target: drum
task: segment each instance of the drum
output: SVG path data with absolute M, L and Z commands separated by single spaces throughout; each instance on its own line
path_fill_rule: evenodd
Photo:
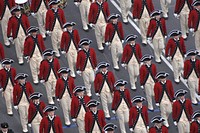
M 60 0 L 59 7 L 63 9 L 67 6 L 67 0 Z
M 15 0 L 15 3 L 23 8 L 23 13 L 25 13 L 28 17 L 30 14 L 30 2 L 32 1 L 28 0 Z

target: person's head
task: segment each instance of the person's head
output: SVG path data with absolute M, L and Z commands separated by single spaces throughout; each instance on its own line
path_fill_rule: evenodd
M 59 75 L 60 73 L 62 77 L 67 78 L 71 70 L 69 68 L 65 67 L 61 67 L 58 71 Z
M 98 101 L 93 99 L 91 100 L 87 103 L 87 107 L 91 110 L 89 111 L 96 112 L 97 110 L 97 106 L 101 103 Z
M 103 128 L 103 131 L 106 133 L 114 133 L 114 132 L 117 127 L 115 124 L 111 123 L 107 123 Z
M 198 110 L 194 112 L 192 116 L 192 120 L 195 120 L 200 121 L 200 110 Z
M 140 108 L 143 106 L 143 101 L 145 101 L 145 98 L 141 96 L 136 96 L 132 99 L 132 103 L 135 103 L 136 106 Z
M 48 105 L 44 108 L 43 112 L 48 114 L 48 115 L 52 117 L 53 116 L 55 115 L 55 110 L 59 109 L 54 105 Z
M 95 0 L 100 3 L 104 2 L 104 0 Z
M 175 97 L 179 100 L 183 100 L 181 101 L 185 100 L 185 96 L 187 92 L 187 90 L 180 89 L 175 92 Z
M 192 5 L 193 7 L 199 10 L 200 10 L 200 1 L 197 0 L 193 2 Z
M 39 28 L 35 26 L 31 26 L 27 29 L 27 33 L 33 36 L 36 36 L 39 29 Z
M 39 104 L 40 102 L 40 98 L 41 98 L 43 94 L 39 92 L 35 92 L 33 93 L 29 96 L 29 100 L 30 99 L 34 102 L 32 103 Z
M 151 65 L 153 57 L 152 55 L 146 54 L 141 58 L 141 60 L 140 61 L 145 63 L 143 64 Z
M 167 77 L 169 76 L 169 74 L 163 71 L 157 73 L 155 78 L 162 82 L 165 82 Z
M 151 123 L 154 123 L 154 127 L 155 126 L 160 129 L 162 127 L 163 123 L 165 120 L 163 117 L 159 116 L 156 116 L 151 119 Z
M 74 94 L 78 97 L 83 97 L 85 94 L 86 87 L 84 86 L 76 86 L 73 91 Z
M 97 111 L 97 106 L 92 106 L 91 105 L 90 110 L 94 112 Z
M 114 18 L 116 19 L 112 19 L 112 23 L 115 24 L 117 24 L 118 20 L 118 18 Z
M 84 49 L 88 50 L 90 46 L 90 44 L 93 42 L 87 38 L 84 38 L 80 40 L 79 45 L 80 46 Z
M 28 76 L 28 74 L 22 73 L 18 73 L 15 78 L 16 81 L 17 79 L 20 84 L 25 84 L 26 80 L 26 79 Z
M 153 18 L 157 19 L 155 20 L 160 20 L 162 12 L 161 10 L 156 10 L 152 12 L 150 16 Z
M 129 35 L 125 38 L 125 41 L 130 44 L 135 44 L 135 41 L 138 36 L 136 35 L 131 34 Z
M 140 102 L 136 102 L 135 105 L 141 108 L 143 104 L 143 102 L 141 100 Z
M 15 61 L 9 58 L 6 58 L 1 61 L 3 62 L 1 62 L 4 68 L 9 69 L 11 68 L 11 64 Z
M 125 86 L 128 82 L 122 79 L 120 79 L 116 81 L 114 85 L 118 90 L 124 91 L 125 90 Z
M 197 57 L 195 56 L 199 54 L 199 52 L 197 50 L 193 49 L 189 50 L 188 50 L 186 54 L 186 56 L 193 60 Z
M 8 123 L 4 122 L 5 123 L 1 123 L 1 130 L 3 133 L 8 131 L 9 126 Z
M 155 17 L 158 21 L 161 17 L 161 15 L 156 15 Z
M 75 95 L 82 97 L 85 95 L 85 91 L 80 91 L 75 93 L 77 94 Z
M 106 72 L 107 71 L 109 66 L 110 66 L 110 64 L 106 62 L 100 62 L 97 66 L 98 69 L 100 69 L 100 72 Z
M 113 14 L 115 13 L 111 14 L 108 18 L 108 22 L 109 21 L 114 24 L 117 24 L 118 20 L 118 18 L 121 16 L 118 14 Z
M 43 56 L 45 56 L 47 60 L 49 60 L 53 59 L 53 58 L 55 51 L 54 51 L 51 49 L 47 49 L 43 52 Z
M 55 111 L 49 111 L 48 114 L 50 116 L 54 116 L 55 115 Z

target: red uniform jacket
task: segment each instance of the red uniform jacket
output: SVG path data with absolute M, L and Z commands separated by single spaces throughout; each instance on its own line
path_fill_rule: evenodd
M 5 69 L 1 69 L 0 72 L 0 85 L 4 90 L 2 91 L 5 91 L 6 88 L 9 80 L 9 75 L 8 77 L 10 71 L 11 76 L 10 74 L 10 80 L 13 86 L 14 88 L 14 86 L 17 82 L 15 79 L 16 73 L 16 69 L 11 67 L 9 72 L 8 73 Z
M 53 68 L 51 68 L 50 64 L 51 66 L 51 63 L 46 59 L 45 59 L 41 62 L 40 67 L 39 79 L 43 80 L 48 81 L 48 80 L 51 70 L 52 69 L 54 74 L 57 79 L 58 77 L 58 73 L 57 73 L 60 68 L 59 60 L 57 58 L 53 58 L 52 65 L 53 63 Z
M 130 108 L 129 115 L 129 128 L 133 128 L 134 129 L 136 125 L 139 118 L 139 110 L 136 106 L 134 106 Z M 149 121 L 147 107 L 146 106 L 142 106 L 141 110 L 140 111 L 141 111 L 141 115 L 143 120 L 146 127 L 149 126 Z
M 188 79 L 194 68 L 194 72 L 195 71 L 197 77 L 200 77 L 200 60 L 196 59 L 195 63 L 195 67 L 193 68 L 192 63 L 193 62 L 189 59 L 185 61 L 184 64 L 184 73 L 183 77 L 186 79 Z
M 96 121 L 101 132 L 103 132 L 102 130 L 103 128 L 106 124 L 105 118 L 103 110 L 98 110 L 96 116 L 98 118 L 95 118 L 95 114 L 94 116 L 93 112 L 90 111 L 86 112 L 85 117 L 85 129 L 86 133 L 92 133 L 94 127 L 95 121 Z
M 128 64 L 131 59 L 133 55 L 134 54 L 139 64 L 141 57 L 142 59 L 142 53 L 140 45 L 139 45 L 137 42 L 134 46 L 129 44 L 126 44 L 123 51 L 121 62 L 127 64 Z
M 149 69 L 147 65 L 142 65 L 140 68 L 140 85 L 142 85 L 142 86 L 146 84 L 147 78 L 148 80 L 148 78 L 150 74 L 153 79 L 155 83 L 156 79 L 155 78 L 157 72 L 156 65 L 155 64 L 151 64 L 150 69 Z
M 120 90 L 115 90 L 114 95 L 114 97 L 112 103 L 112 110 L 115 110 L 116 111 L 120 105 L 123 97 L 124 99 L 124 100 L 126 103 L 129 109 L 132 107 L 131 98 L 130 97 L 130 93 L 128 89 L 125 89 L 124 92 L 124 98 L 122 95 Z
M 42 1 L 43 1 L 47 9 L 48 9 L 48 4 L 49 0 L 32 0 L 31 3 L 31 7 L 30 8 L 31 12 L 35 12 L 34 13 L 38 12 L 39 9 L 41 5 Z
M 28 56 L 31 58 L 34 52 L 36 46 L 37 46 L 41 54 L 42 57 L 42 52 L 46 49 L 44 43 L 44 41 L 41 35 L 39 34 L 38 33 L 35 39 L 33 36 L 29 36 L 25 39 L 24 46 L 24 55 L 25 57 Z
M 109 71 L 104 75 L 103 73 L 99 72 L 96 74 L 94 82 L 95 92 L 95 93 L 99 93 L 100 94 L 104 84 L 106 82 L 108 85 L 111 93 L 115 90 L 114 86 L 115 80 L 114 74 L 110 71 Z
M 148 28 L 147 35 L 147 37 L 152 37 L 153 39 L 155 35 L 159 27 L 160 27 L 162 33 L 163 37 L 167 35 L 166 25 L 165 20 L 166 19 L 162 18 L 158 21 L 154 18 L 153 17 L 150 21 Z M 160 21 L 160 26 L 158 24 Z
M 64 11 L 60 8 L 58 8 L 56 13 L 55 14 L 54 9 L 49 9 L 46 14 L 46 21 L 45 28 L 46 26 L 46 31 L 53 31 L 55 24 L 57 18 L 60 24 L 61 29 L 64 27 L 62 27 L 65 22 L 66 24 L 65 14 L 64 16 Z
M 172 38 L 170 38 L 167 43 L 165 50 L 165 55 L 166 57 L 171 56 L 172 58 L 172 60 L 175 54 L 177 49 L 179 48 L 180 51 L 183 57 L 184 57 L 184 55 L 186 52 L 186 47 L 184 41 L 185 40 L 181 37 L 180 36 L 179 41 L 176 41 Z
M 107 24 L 105 34 L 105 42 L 112 42 L 115 34 L 117 32 L 118 37 L 119 35 L 120 40 L 124 40 L 124 33 L 123 29 L 122 24 L 121 22 L 117 22 L 117 24 L 109 23 Z
M 82 71 L 84 71 L 87 64 L 88 58 L 91 64 L 93 69 L 95 69 L 97 65 L 97 60 L 95 50 L 93 48 L 89 48 L 88 52 L 87 52 L 84 50 L 80 50 L 78 53 L 76 65 L 76 69 Z
M 156 132 L 161 131 L 161 133 L 168 133 L 168 128 L 166 126 L 162 125 L 161 130 L 157 129 L 157 127 L 155 127 L 155 126 L 150 128 L 149 131 L 149 133 L 158 133 Z
M 107 2 L 103 2 L 100 6 L 97 2 L 95 2 L 91 4 L 88 17 L 88 22 L 91 23 L 96 24 L 97 21 L 101 10 L 102 10 L 105 20 L 107 23 L 107 19 L 110 14 L 109 7 Z
M 200 18 L 198 14 L 199 14 L 199 11 L 196 9 L 194 9 L 190 11 L 188 21 L 188 27 L 190 28 L 194 28 L 194 31 L 197 31 L 199 24 L 199 22 Z
M 185 1 L 191 11 L 192 7 L 193 6 L 191 6 L 193 2 L 193 0 L 186 0 L 188 1 L 182 0 L 176 0 L 175 10 L 174 13 L 179 14 L 183 8 L 185 4 Z
M 74 29 L 72 32 L 72 34 L 68 31 L 63 32 L 61 40 L 61 46 L 60 44 L 61 50 L 62 51 L 66 51 L 66 53 L 67 53 L 71 44 L 71 42 L 72 40 L 74 44 L 77 50 L 78 50 L 79 46 L 80 37 L 78 31 L 79 30 Z
M 89 111 L 89 110 L 86 105 L 90 100 L 90 97 L 86 95 L 83 97 L 83 104 L 81 103 L 81 99 L 76 96 L 74 96 L 72 97 L 71 106 L 71 115 L 72 119 L 75 118 L 77 118 L 79 114 L 81 107 L 82 104 L 85 110 L 85 112 Z
M 4 59 L 5 57 L 4 49 L 2 44 L 0 42 L 0 61 Z
M 25 35 L 27 34 L 26 31 L 30 26 L 30 24 L 28 18 L 25 14 L 21 14 L 21 17 L 19 19 L 15 16 L 12 16 L 9 18 L 7 32 L 7 37 L 13 37 L 13 39 L 17 38 L 20 25 L 21 24 L 22 28 L 24 31 Z M 20 22 L 21 19 L 21 23 Z
M 133 15 L 133 19 L 140 19 L 142 15 L 144 8 L 145 5 L 143 4 L 143 0 L 134 0 L 133 8 L 132 15 Z M 150 17 L 151 12 L 154 11 L 154 6 L 152 0 L 145 0 L 146 2 L 146 7 L 149 14 Z
M 198 120 L 196 120 L 192 122 L 190 128 L 190 133 L 199 133 L 200 129 L 200 123 L 198 122 L 196 121 Z
M 1 6 L 0 11 L 0 21 L 4 16 L 4 14 L 6 10 L 6 6 L 8 6 L 9 10 L 10 9 L 15 6 L 15 0 L 1 0 L 0 3 L 0 8 Z M 6 2 L 7 2 L 7 3 L 6 4 Z
M 66 90 L 69 94 L 72 99 L 73 94 L 73 90 L 75 87 L 74 79 L 70 76 L 67 77 L 69 78 L 65 81 L 63 78 L 59 78 L 56 83 L 56 93 L 55 91 L 56 95 L 57 100 L 58 99 L 62 99 L 63 95 L 65 91 Z
M 22 87 L 19 83 L 14 86 L 13 95 L 13 100 L 14 106 L 17 106 L 20 102 L 24 92 Z M 34 91 L 32 86 L 30 82 L 26 82 L 25 87 L 25 94 L 28 101 L 29 101 L 29 97 Z
M 160 103 L 163 97 L 164 92 L 165 92 L 170 101 L 173 102 L 174 99 L 175 101 L 174 95 L 174 91 L 172 83 L 170 80 L 166 80 L 166 82 L 163 86 L 163 84 L 160 82 L 156 82 L 154 86 L 155 101 L 156 103 Z M 165 85 L 165 89 L 164 86 Z
M 28 123 L 32 123 L 32 122 L 36 116 L 38 112 L 41 116 L 42 117 L 46 116 L 45 115 L 43 112 L 43 110 L 45 107 L 46 106 L 44 102 L 40 101 L 41 102 L 37 105 L 32 102 L 31 101 L 29 106 L 28 113 Z M 36 108 L 39 107 L 39 110 Z
M 184 105 L 183 105 L 184 107 L 182 108 L 182 105 L 180 100 L 175 101 L 173 104 L 172 111 L 172 116 L 174 122 L 175 120 L 178 124 L 179 121 L 183 110 L 185 111 L 188 121 L 192 120 L 191 119 L 192 113 L 193 115 L 193 110 L 191 101 L 189 99 L 185 99 Z
M 55 115 L 53 120 L 51 121 L 48 116 L 43 117 L 43 119 L 41 121 L 40 126 L 39 133 L 49 133 L 51 129 L 51 128 L 51 126 L 53 130 L 54 132 L 55 133 L 63 133 L 63 129 L 62 124 L 60 117 Z M 52 127 L 51 125 L 52 122 L 53 125 Z

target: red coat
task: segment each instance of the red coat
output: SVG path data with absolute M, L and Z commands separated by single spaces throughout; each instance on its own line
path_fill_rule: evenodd
M 97 21 L 100 13 L 100 9 L 101 11 L 99 4 L 96 2 L 95 2 L 91 4 L 88 17 L 88 22 L 91 23 L 96 24 Z M 102 6 L 102 10 L 106 23 L 107 21 L 107 19 L 110 14 L 109 7 L 108 3 L 106 1 L 104 2 L 103 2 L 101 6 Z
M 124 34 L 123 27 L 121 22 L 117 22 L 117 30 L 115 30 L 115 25 L 112 23 L 108 23 L 106 27 L 105 36 L 105 42 L 112 42 L 116 31 L 118 36 L 119 36 L 120 40 L 124 40 Z
M 185 107 L 182 109 L 181 105 L 182 106 L 181 102 L 178 100 L 173 103 L 172 112 L 172 116 L 174 122 L 175 120 L 178 124 L 179 121 L 183 110 L 184 109 L 188 120 L 189 122 L 191 119 L 191 117 L 193 113 L 193 110 L 191 101 L 189 99 L 185 99 L 184 106 Z
M 140 68 L 140 85 L 145 85 L 147 80 L 150 74 L 153 79 L 155 83 L 156 79 L 155 78 L 157 72 L 156 65 L 155 64 L 151 64 L 150 68 L 151 72 L 148 70 L 148 66 L 146 65 L 142 65 Z
M 185 61 L 184 64 L 184 73 L 183 77 L 186 79 L 188 79 L 193 70 L 192 63 L 193 62 L 189 59 Z M 196 59 L 194 71 L 195 71 L 197 77 L 200 77 L 200 60 Z
M 37 34 L 36 39 L 31 36 L 31 35 L 26 38 L 24 44 L 24 55 L 25 57 L 28 56 L 31 58 L 32 57 L 36 46 L 37 46 L 41 54 L 42 57 L 42 52 L 46 49 L 45 46 L 44 41 L 41 35 L 42 34 Z
M 174 102 L 172 101 L 175 100 L 174 95 L 174 89 L 171 81 L 170 80 L 166 80 L 166 85 L 165 83 L 166 87 L 165 90 L 162 85 L 164 85 L 160 82 L 156 82 L 154 86 L 155 101 L 156 103 L 160 103 L 163 97 L 164 92 L 165 92 L 170 101 L 170 102 Z
M 92 133 L 94 127 L 95 121 L 95 119 L 92 112 L 91 111 L 87 111 L 89 112 L 86 112 L 85 117 L 85 129 L 86 133 Z M 106 124 L 105 118 L 103 110 L 99 110 L 98 109 L 97 114 L 98 119 L 96 121 L 98 125 L 101 132 L 103 132 L 102 130 L 103 128 Z
M 48 5 L 49 0 L 32 0 L 31 2 L 30 11 L 35 13 L 38 12 L 39 9 L 41 5 L 42 1 L 43 1 L 47 9 L 49 8 Z
M 93 69 L 95 69 L 97 65 L 97 60 L 95 50 L 93 48 L 89 48 L 88 53 L 89 51 L 88 55 L 89 53 L 89 57 L 87 57 L 87 52 L 84 50 L 80 50 L 78 53 L 76 65 L 76 69 L 82 71 L 84 71 L 87 64 L 87 59 L 89 59 Z
M 43 118 L 40 123 L 40 126 L 39 133 L 49 133 L 51 129 L 51 121 L 48 116 L 47 116 L 43 117 Z M 63 133 L 63 129 L 61 120 L 59 116 L 55 115 L 53 121 L 53 127 L 52 127 L 54 132 L 57 133 Z
M 168 133 L 168 128 L 166 126 L 162 125 L 161 129 L 161 133 Z M 157 133 L 157 127 L 153 126 L 155 127 L 151 127 L 149 130 L 149 133 Z
M 190 11 L 188 19 L 188 27 L 190 28 L 194 28 L 194 31 L 197 31 L 199 24 L 199 20 L 200 18 L 198 14 L 199 11 L 196 9 L 194 9 Z
M 114 95 L 114 97 L 112 103 L 112 110 L 115 110 L 116 111 L 120 105 L 122 100 L 122 97 L 120 93 L 120 90 L 115 90 Z M 125 101 L 129 109 L 132 107 L 131 99 L 129 90 L 127 89 L 124 90 L 124 97 L 125 95 L 124 100 Z
M 16 106 L 20 103 L 23 93 L 24 93 L 22 88 L 20 84 L 19 83 L 14 86 L 13 95 L 13 100 L 14 106 Z M 26 82 L 25 86 L 26 88 L 26 93 L 25 94 L 28 101 L 29 101 L 29 97 L 34 91 L 32 86 L 30 82 Z
M 17 17 L 15 16 L 11 16 L 8 22 L 7 33 L 7 37 L 13 37 L 13 39 L 17 38 L 20 25 L 20 24 Z M 25 14 L 21 14 L 20 20 L 21 18 L 21 24 L 22 28 L 24 31 L 25 35 L 27 34 L 26 31 L 30 26 L 30 24 L 28 18 Z
M 10 9 L 15 6 L 15 0 L 7 0 L 1 0 L 0 3 L 0 8 L 1 6 L 0 11 L 0 21 L 4 16 L 4 14 L 6 10 L 6 5 L 7 7 L 8 6 L 9 10 Z M 8 2 L 8 5 L 6 4 L 6 1 Z
M 131 44 L 126 44 L 123 51 L 121 62 L 127 64 L 128 64 L 133 55 L 134 54 L 139 64 L 141 57 L 142 59 L 142 53 L 141 49 L 140 44 L 136 43 L 135 46 L 129 45 Z
M 193 6 L 191 6 L 193 2 L 193 0 L 186 0 L 188 1 L 182 0 L 176 0 L 176 3 L 174 13 L 179 14 L 182 10 L 185 4 L 186 1 L 188 3 L 186 3 L 191 11 L 192 7 Z
M 179 47 L 177 46 L 177 42 L 172 38 L 169 39 L 166 46 L 165 51 L 165 56 L 168 57 L 166 56 L 171 56 L 172 58 L 172 60 L 175 54 L 177 49 L 179 48 L 180 51 L 183 57 L 184 57 L 184 54 L 186 54 L 186 48 L 184 40 L 182 37 L 180 37 L 178 43 L 179 41 Z
M 0 42 L 0 61 L 4 59 L 5 57 L 4 48 L 2 44 Z
M 158 29 L 159 28 L 157 24 L 157 20 L 154 18 L 153 17 L 150 21 L 148 28 L 147 35 L 147 37 L 152 37 L 153 39 Z M 168 35 L 167 34 L 165 19 L 163 18 L 160 19 L 160 25 L 161 23 L 160 27 L 163 37 Z
M 140 19 L 142 15 L 144 8 L 143 1 L 141 0 L 134 0 L 133 9 L 132 13 L 133 17 L 133 19 Z M 150 17 L 151 12 L 155 11 L 154 10 L 154 6 L 152 0 L 146 0 L 146 7 Z
M 45 59 L 41 62 L 40 66 L 39 79 L 43 80 L 48 81 L 48 80 L 51 70 L 50 64 L 48 60 L 46 59 Z M 56 78 L 58 78 L 58 73 L 57 73 L 60 68 L 59 60 L 57 58 L 53 58 L 53 62 L 52 60 L 53 64 L 54 68 L 53 66 L 53 71 L 54 73 Z
M 37 105 L 32 102 L 31 101 L 29 106 L 28 113 L 28 123 L 32 123 L 32 122 L 36 116 L 38 112 L 40 112 L 38 113 L 42 116 L 40 117 L 44 117 L 45 115 L 43 112 L 43 110 L 45 107 L 46 106 L 44 102 L 40 101 L 39 106 L 39 110 L 37 110 Z
M 65 89 L 69 94 L 72 99 L 73 94 L 73 90 L 75 87 L 74 79 L 70 76 L 69 75 L 67 81 L 64 80 L 63 78 L 59 78 L 56 83 L 56 89 L 55 94 L 56 92 L 56 98 L 58 99 L 62 99 L 64 92 L 65 94 Z M 66 88 L 65 86 L 65 82 L 68 82 L 67 83 Z
M 200 125 L 199 121 L 198 123 L 197 120 L 196 120 L 192 122 L 190 126 L 190 133 L 199 133 Z
M 61 40 L 61 44 L 60 45 L 61 51 L 66 51 L 66 53 L 67 53 L 71 44 L 71 40 L 72 40 L 77 50 L 78 50 L 79 46 L 80 37 L 78 31 L 79 30 L 74 29 L 72 32 L 72 36 L 71 38 L 71 33 L 70 33 L 67 31 L 63 32 Z
M 81 108 L 81 104 L 82 105 L 80 100 L 77 96 L 73 96 L 72 98 L 71 105 L 71 115 L 72 119 L 75 118 L 77 118 Z M 89 111 L 89 110 L 86 105 L 90 100 L 90 97 L 86 95 L 85 95 L 83 99 L 84 101 L 83 106 L 85 110 L 85 112 Z
M 139 118 L 139 112 L 136 106 L 134 106 L 130 108 L 129 115 L 129 128 L 133 128 L 134 129 L 136 125 Z M 150 125 L 149 124 L 148 111 L 146 110 L 148 110 L 146 106 L 142 106 L 141 113 L 142 118 L 146 127 Z
M 61 26 L 66 23 L 65 14 L 64 16 L 64 11 L 60 8 L 57 9 L 58 18 L 57 18 L 56 17 L 56 16 L 53 9 L 49 9 L 46 14 L 46 22 L 45 20 L 46 24 L 45 25 L 46 31 L 53 31 L 55 25 L 56 19 L 58 19 L 59 22 L 62 30 L 63 27 Z
M 97 73 L 95 77 L 94 83 L 95 93 L 99 93 L 100 94 L 102 89 L 105 82 L 107 83 L 111 92 L 111 93 L 115 90 L 114 86 L 115 80 L 114 74 L 110 71 L 109 70 L 106 74 L 106 78 L 104 81 L 104 74 L 103 74 L 100 72 Z
M 9 79 L 7 78 L 9 78 L 6 70 L 5 69 L 1 69 L 0 72 L 0 85 L 4 90 L 4 92 L 7 86 L 8 82 Z M 13 86 L 14 88 L 14 86 L 17 82 L 15 79 L 16 73 L 16 69 L 11 67 L 10 71 L 11 75 L 10 80 Z

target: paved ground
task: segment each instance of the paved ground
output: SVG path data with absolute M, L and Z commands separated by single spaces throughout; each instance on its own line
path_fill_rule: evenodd
M 112 64 L 110 51 L 106 48 L 104 53 L 103 54 L 97 51 L 97 47 L 94 32 L 95 31 L 91 30 L 87 33 L 82 30 L 82 25 L 81 23 L 79 9 L 74 5 L 72 1 L 69 0 L 67 8 L 65 8 L 65 15 L 67 19 L 67 21 L 73 21 L 77 23 L 76 27 L 79 31 L 81 38 L 86 37 L 94 41 L 92 42 L 91 47 L 95 48 L 97 54 L 98 62 L 102 61 L 106 61 Z M 21 133 L 22 131 L 18 114 L 14 109 L 14 116 L 10 117 L 6 114 L 5 103 L 4 99 L 0 96 L 0 123 L 3 122 L 8 122 L 11 128 L 17 133 Z M 10 49 L 5 47 L 5 51 L 6 56 L 15 60 L 15 62 L 13 65 L 17 70 L 17 72 L 22 72 L 27 73 L 31 75 L 29 66 L 30 65 L 26 63 L 22 66 L 21 66 L 17 64 L 17 60 L 14 48 L 12 45 Z M 170 16 L 166 23 L 167 25 L 168 33 L 173 29 L 180 29 L 180 25 L 179 20 L 178 20 L 173 17 L 173 13 L 175 2 L 173 0 L 169 10 L 169 16 Z M 64 125 L 64 121 L 62 112 L 60 106 L 57 112 L 56 110 L 56 114 L 60 116 L 62 119 L 64 131 L 65 133 L 70 132 L 72 132 L 77 133 L 78 131 L 74 123 L 70 128 L 65 127 Z M 130 22 L 128 25 L 122 25 L 124 26 L 125 36 L 129 34 L 135 34 L 139 35 L 138 31 L 133 26 L 135 23 L 130 19 L 131 24 Z M 126 80 L 129 81 L 129 77 L 127 71 L 122 68 L 121 67 L 119 72 L 114 71 L 111 64 L 111 66 L 109 69 L 113 71 L 117 79 L 121 78 Z M 157 66 L 158 71 L 164 70 L 170 74 L 169 79 L 173 80 L 173 74 L 169 66 L 168 67 L 169 63 L 163 58 L 167 63 L 163 62 L 161 63 L 163 64 L 156 64 Z M 115 8 L 120 6 L 117 0 L 113 1 L 109 1 L 109 5 L 111 13 L 119 13 L 119 8 Z M 40 85 L 33 85 L 33 86 L 36 92 L 37 91 L 41 92 L 45 95 L 41 99 L 47 103 L 47 102 L 45 89 L 43 85 L 39 84 Z M 186 44 L 187 50 L 193 48 L 194 48 L 194 39 L 191 34 L 186 42 Z M 145 54 L 153 54 L 153 50 L 149 45 L 147 46 L 141 46 L 142 48 L 142 53 Z M 138 94 L 144 96 L 144 92 L 139 88 L 140 86 L 138 82 L 137 84 L 138 88 L 136 92 L 131 91 L 131 96 L 133 97 Z M 177 133 L 177 130 L 173 124 L 171 116 L 169 117 L 170 125 L 169 132 Z M 182 82 L 178 85 L 173 83 L 175 91 L 179 89 L 188 89 Z M 61 55 L 60 62 L 61 66 L 67 66 L 67 62 L 65 57 Z M 83 85 L 83 82 L 82 77 L 78 76 L 77 77 L 75 81 L 77 86 L 78 85 Z M 45 42 L 46 47 L 48 48 L 52 47 L 50 38 L 48 37 Z M 160 9 L 160 4 L 157 0 L 153 0 L 155 7 L 155 9 Z M 32 25 L 36 25 L 37 21 L 32 17 L 28 17 Z M 153 113 L 149 113 L 149 119 L 150 119 L 155 115 L 159 114 L 161 112 L 157 111 Z M 118 125 L 119 126 L 118 121 L 114 117 L 109 121 L 106 122 L 112 122 Z M 200 105 L 194 107 L 194 111 L 200 108 Z M 2 37 L 2 33 L 0 33 L 0 42 L 3 42 Z M 27 80 L 32 82 L 32 80 L 31 76 Z M 141 41 L 140 37 L 136 40 L 141 43 Z M 120 133 L 119 127 L 115 132 Z M 130 88 L 130 86 L 128 83 L 127 87 Z M 128 126 L 127 128 L 127 132 L 129 132 Z M 189 93 L 188 92 L 187 97 L 189 97 Z M 93 91 L 92 89 L 93 93 L 94 95 L 94 89 Z M 96 98 L 98 97 L 93 96 Z

